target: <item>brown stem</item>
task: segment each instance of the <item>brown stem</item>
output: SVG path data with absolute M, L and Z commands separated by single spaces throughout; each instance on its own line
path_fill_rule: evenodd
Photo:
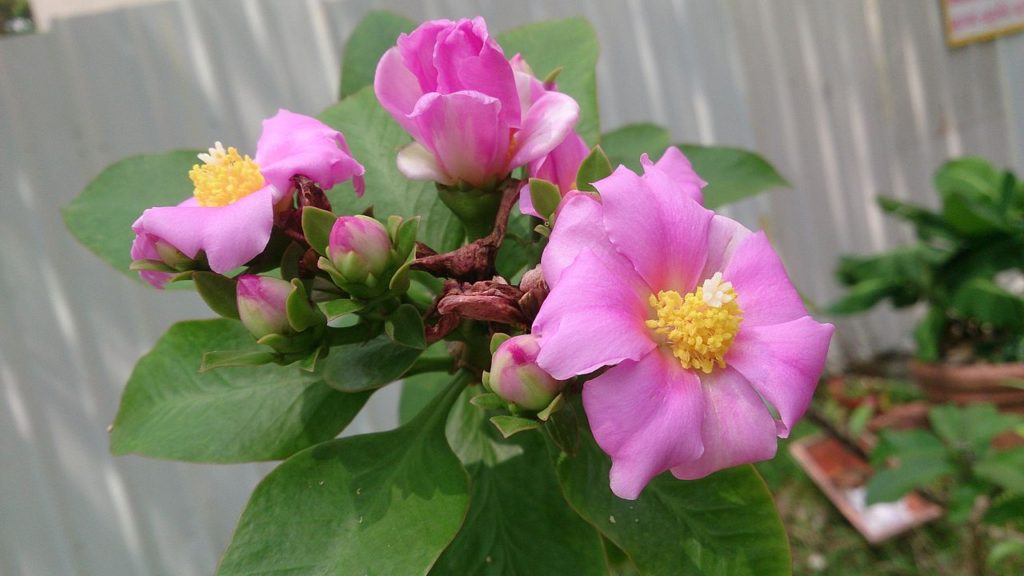
M 438 254 L 429 247 L 422 244 L 417 244 L 417 258 L 411 263 L 411 268 L 425 271 L 436 277 L 456 279 L 465 282 L 473 282 L 490 279 L 495 275 L 495 259 L 504 239 L 511 210 L 518 198 L 521 181 L 512 180 L 502 191 L 502 196 L 492 232 L 488 235 L 451 252 Z

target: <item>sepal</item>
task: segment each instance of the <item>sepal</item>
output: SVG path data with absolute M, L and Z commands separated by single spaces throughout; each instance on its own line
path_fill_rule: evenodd
M 240 319 L 237 300 L 237 280 L 210 272 L 194 272 L 192 278 L 199 294 L 212 311 L 223 317 L 236 320 Z
M 305 206 L 302 211 L 301 222 L 304 236 L 311 247 L 320 255 L 327 256 L 330 237 L 332 229 L 338 217 L 329 211 L 310 206 Z
M 489 420 L 501 434 L 506 439 L 518 433 L 539 428 L 540 424 L 537 420 L 508 415 L 498 415 L 490 418 Z
M 596 188 L 591 183 L 604 179 L 612 173 L 613 168 L 608 157 L 600 146 L 595 146 L 590 153 L 581 164 L 576 177 L 577 186 L 580 191 L 591 192 L 596 192 Z
M 529 183 L 530 198 L 535 211 L 546 221 L 552 221 L 555 213 L 561 201 L 562 197 L 560 192 L 557 186 L 549 181 L 537 178 L 530 178 Z

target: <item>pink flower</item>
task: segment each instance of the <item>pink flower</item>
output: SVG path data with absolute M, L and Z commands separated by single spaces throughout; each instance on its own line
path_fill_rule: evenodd
M 609 177 L 596 183 L 602 199 L 580 194 L 565 200 L 541 264 L 551 290 L 532 328 L 541 341 L 538 364 L 556 378 L 565 379 L 611 367 L 583 385 L 583 402 L 595 439 L 612 460 L 610 484 L 615 495 L 634 500 L 653 477 L 667 469 L 680 479 L 696 479 L 726 467 L 772 458 L 776 450 L 776 436 L 785 437 L 807 407 L 823 367 L 833 327 L 811 319 L 764 234 L 750 232 L 739 223 L 703 208 L 699 203 L 701 182 L 678 149 L 670 149 L 656 165 L 643 157 L 645 173 L 642 177 L 621 166 Z M 777 422 L 766 404 L 780 416 Z
M 277 278 L 253 275 L 241 275 L 238 279 L 236 290 L 238 310 L 241 322 L 255 338 L 259 339 L 271 334 L 289 334 L 293 332 L 288 322 L 287 309 L 287 300 L 294 287 L 288 282 Z
M 203 251 L 212 270 L 223 274 L 254 258 L 265 248 L 272 230 L 275 206 L 291 200 L 292 176 L 302 175 L 314 180 L 325 190 L 352 178 L 357 194 L 362 195 L 364 168 L 351 155 L 343 135 L 313 118 L 281 110 L 275 116 L 263 121 L 263 132 L 257 144 L 255 158 L 240 155 L 234 148 L 224 149 L 220 143 L 207 154 L 199 155 L 204 164 L 194 166 L 189 175 L 194 185 L 194 196 L 175 206 L 146 209 L 133 225 L 136 236 L 131 252 L 133 260 L 161 260 L 158 247 L 169 246 L 193 260 Z M 142 271 L 141 276 L 159 289 L 172 275 L 164 272 Z
M 548 406 L 564 386 L 564 382 L 553 378 L 536 364 L 536 357 L 540 350 L 535 337 L 530 333 L 510 338 L 499 345 L 492 358 L 489 384 L 494 393 L 503 399 L 529 410 L 541 410 Z
M 534 101 L 518 86 L 513 68 L 500 47 L 488 34 L 484 20 L 480 17 L 456 21 L 437 20 L 424 23 L 410 34 L 400 36 L 396 46 L 386 52 L 377 66 L 374 87 L 379 102 L 416 141 L 400 151 L 397 162 L 399 170 L 410 179 L 434 181 L 444 185 L 464 184 L 480 188 L 491 186 L 505 178 L 510 171 L 544 156 L 562 142 L 577 120 L 580 107 L 570 96 L 551 91 Z
M 392 243 L 385 227 L 378 221 L 367 216 L 340 216 L 334 223 L 329 238 L 328 254 L 335 268 L 350 282 L 365 282 L 368 276 L 380 277 L 391 264 Z

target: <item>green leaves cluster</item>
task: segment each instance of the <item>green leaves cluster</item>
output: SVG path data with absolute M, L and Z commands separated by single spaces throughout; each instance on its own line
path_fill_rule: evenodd
M 975 358 L 992 361 L 1019 361 L 1024 359 L 1024 298 L 999 283 L 1000 273 L 1019 274 L 1024 264 L 1024 184 L 1011 173 L 998 170 L 980 158 L 965 158 L 948 162 L 935 173 L 934 185 L 941 199 L 941 209 L 935 210 L 889 198 L 878 198 L 881 209 L 913 225 L 917 238 L 916 244 L 869 256 L 844 257 L 837 268 L 837 278 L 849 288 L 844 297 L 830 305 L 831 312 L 845 314 L 864 311 L 885 300 L 897 307 L 906 307 L 922 301 L 928 304 L 929 312 L 915 330 L 919 359 L 937 361 L 954 348 L 970 347 Z
M 1021 429 L 1024 420 L 1020 416 L 999 413 L 993 405 L 975 404 L 963 407 L 944 405 L 933 407 L 928 413 L 930 429 L 886 430 L 881 433 L 879 443 L 871 455 L 873 465 L 879 470 L 868 483 L 867 503 L 893 501 L 916 489 L 926 489 L 946 502 L 949 520 L 960 524 L 971 521 L 981 499 L 988 504 L 982 519 L 991 524 L 1014 524 L 1020 527 L 1024 508 L 1024 446 L 997 449 L 992 441 L 1001 434 Z
M 580 404 L 570 401 L 543 423 L 470 398 L 480 395 L 474 371 L 459 371 L 444 342 L 428 346 L 423 318 L 441 283 L 408 270 L 415 241 L 445 252 L 465 243 L 467 232 L 429 183 L 407 181 L 396 169 L 395 154 L 411 139 L 378 104 L 371 85 L 377 60 L 413 22 L 390 13 L 372 12 L 355 31 L 346 46 L 340 101 L 318 117 L 346 134 L 354 156 L 366 167 L 366 196 L 358 199 L 348 183 L 327 192 L 334 213 L 307 207 L 301 218 L 303 234 L 311 249 L 277 238 L 256 271 L 278 275 L 293 285 L 286 308 L 293 334 L 258 345 L 240 323 L 234 277 L 187 269 L 200 295 L 222 319 L 176 323 L 137 364 L 127 384 L 111 434 L 112 452 L 207 463 L 284 460 L 254 491 L 217 573 L 221 574 L 620 574 L 787 574 L 790 562 L 784 533 L 767 489 L 749 465 L 691 483 L 659 477 L 635 503 L 619 500 L 608 490 L 609 461 L 593 441 Z M 596 97 L 597 39 L 586 21 L 574 19 L 525 26 L 497 37 L 508 55 L 521 53 L 539 77 L 557 76 L 558 87 L 581 103 L 578 132 L 595 149 L 579 172 L 582 187 L 608 175 L 619 162 L 638 170 L 641 152 L 658 159 L 671 140 L 666 129 L 644 123 L 601 134 Z M 178 204 L 189 195 L 188 173 L 197 151 L 180 151 L 125 159 L 104 171 L 63 212 L 70 230 L 82 243 L 122 272 L 130 273 L 131 222 L 147 207 Z M 338 281 L 300 276 L 297 262 L 321 256 L 320 270 L 331 273 L 325 246 L 336 214 L 371 213 L 386 222 L 395 261 L 378 290 L 361 294 Z M 786 184 L 770 165 L 753 153 L 732 149 L 683 146 L 699 173 L 711 183 L 704 191 L 710 207 Z M 375 390 L 405 378 L 401 424 L 396 430 L 337 439 Z M 514 216 L 496 266 L 512 282 L 538 262 L 543 242 L 529 217 Z M 486 347 L 486 329 L 465 325 L 450 338 L 462 348 Z M 551 219 L 558 203 L 557 190 L 538 181 L 536 202 Z M 506 439 L 493 424 L 502 420 L 518 433 Z

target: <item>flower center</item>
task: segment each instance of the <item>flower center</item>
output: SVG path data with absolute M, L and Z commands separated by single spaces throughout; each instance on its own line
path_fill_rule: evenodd
M 730 282 L 723 282 L 719 271 L 694 291 L 685 295 L 673 290 L 661 291 L 650 297 L 649 302 L 656 314 L 656 319 L 647 320 L 646 325 L 662 337 L 682 366 L 687 369 L 696 369 L 710 374 L 714 367 L 724 368 L 726 364 L 724 358 L 733 342 L 742 319 L 742 312 L 736 301 L 736 294 Z
M 235 147 L 224 148 L 220 142 L 216 142 L 214 147 L 209 149 L 209 153 L 198 154 L 198 158 L 204 163 L 193 166 L 188 174 L 194 185 L 194 195 L 200 205 L 206 207 L 216 207 L 229 205 L 264 187 L 264 179 L 257 164 L 247 155 L 241 157 Z

